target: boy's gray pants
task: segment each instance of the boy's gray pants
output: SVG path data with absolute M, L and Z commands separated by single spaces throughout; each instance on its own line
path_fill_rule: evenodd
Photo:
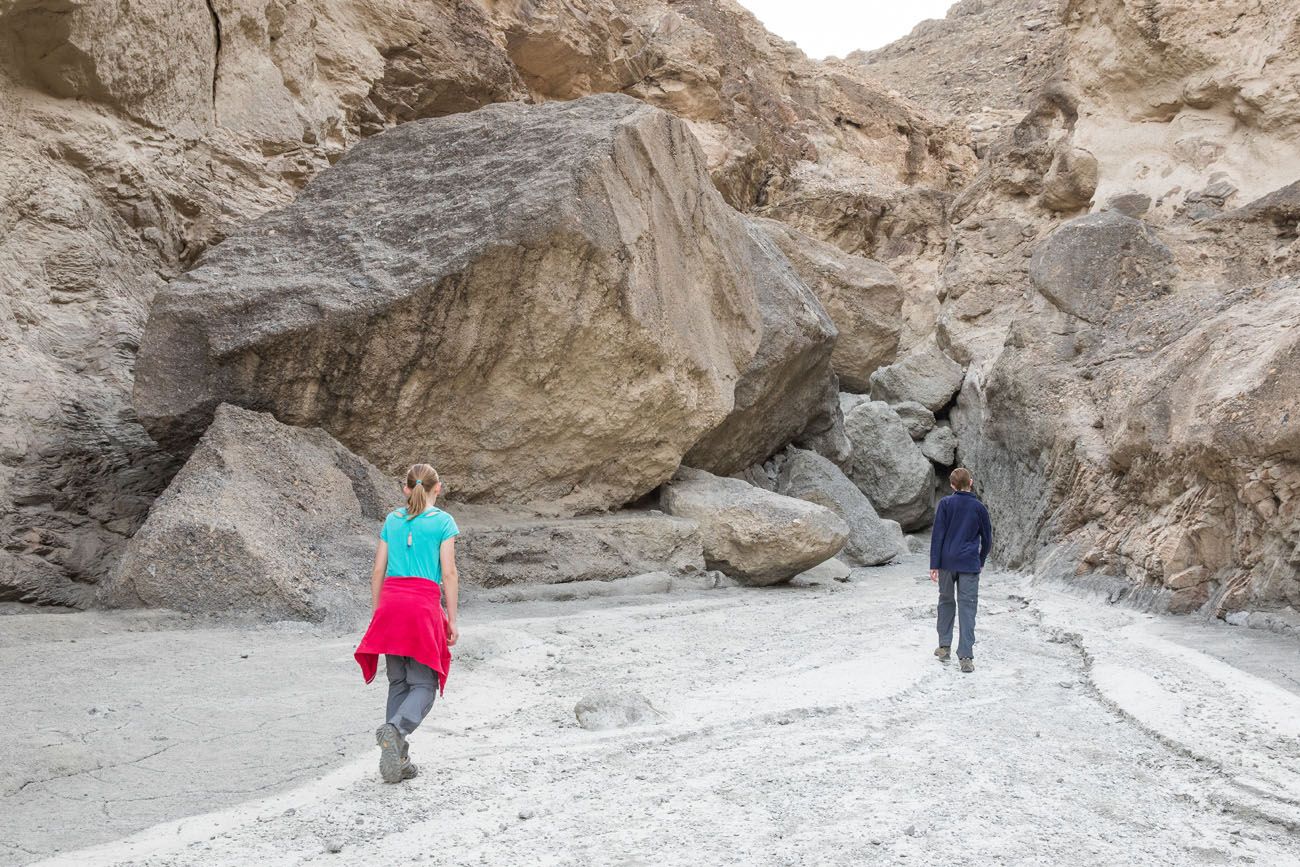
M 389 683 L 386 721 L 396 727 L 404 735 L 410 735 L 428 714 L 433 706 L 439 684 L 438 673 L 426 665 L 406 656 L 385 655 L 386 672 Z
M 975 625 L 978 593 L 979 573 L 960 573 L 939 569 L 939 596 L 937 626 L 940 646 L 951 646 L 954 618 L 959 613 L 959 642 L 957 648 L 958 659 L 973 659 L 973 646 L 975 642 Z

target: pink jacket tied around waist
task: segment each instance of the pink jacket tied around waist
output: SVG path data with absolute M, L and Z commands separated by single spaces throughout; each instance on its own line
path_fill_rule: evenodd
M 382 585 L 379 603 L 367 630 L 354 655 L 368 684 L 376 676 L 379 654 L 407 656 L 430 667 L 439 674 L 440 691 L 444 690 L 451 663 L 446 616 L 441 605 L 441 586 L 434 581 L 416 577 L 387 577 Z

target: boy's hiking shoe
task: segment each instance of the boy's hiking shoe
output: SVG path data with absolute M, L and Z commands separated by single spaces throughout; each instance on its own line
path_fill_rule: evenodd
M 950 646 L 939 646 L 934 652 L 934 656 L 941 661 L 947 661 L 950 657 Z
M 403 751 L 404 739 L 398 729 L 390 723 L 385 723 L 376 730 L 376 742 L 381 749 L 381 753 L 379 766 L 381 777 L 386 783 L 396 783 L 402 781 Z
M 401 780 L 408 780 L 418 776 L 419 771 L 417 765 L 407 760 L 401 767 Z
M 962 658 L 960 661 L 960 668 L 963 673 L 972 673 L 975 669 L 973 659 L 967 658 Z

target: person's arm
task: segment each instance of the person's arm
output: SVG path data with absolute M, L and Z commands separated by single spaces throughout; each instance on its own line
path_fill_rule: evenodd
M 982 569 L 991 551 L 992 541 L 992 534 L 991 521 L 986 507 L 981 504 L 980 515 L 980 531 L 981 537 L 980 558 L 981 567 Z
M 946 515 L 944 507 L 944 500 L 941 500 L 936 510 L 934 524 L 932 528 L 930 551 L 930 579 L 937 584 L 939 563 L 946 526 Z
M 372 602 L 372 608 L 378 607 L 382 587 L 386 574 L 387 567 L 388 549 L 387 543 L 381 538 L 378 545 L 372 570 L 371 580 Z
M 439 551 L 443 588 L 448 618 L 448 644 L 454 646 L 458 639 L 457 617 L 458 597 L 458 573 L 455 560 L 455 536 L 446 539 L 441 543 Z

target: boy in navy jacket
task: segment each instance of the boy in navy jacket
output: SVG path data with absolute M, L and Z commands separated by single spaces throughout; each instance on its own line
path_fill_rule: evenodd
M 950 474 L 949 481 L 954 493 L 942 499 L 937 508 L 932 532 L 930 558 L 930 578 L 939 585 L 938 624 L 939 645 L 934 654 L 943 662 L 949 658 L 955 614 L 960 618 L 958 652 L 962 673 L 974 672 L 973 649 L 979 577 L 992 545 L 992 527 L 987 509 L 972 492 L 973 478 L 968 469 L 958 467 Z

